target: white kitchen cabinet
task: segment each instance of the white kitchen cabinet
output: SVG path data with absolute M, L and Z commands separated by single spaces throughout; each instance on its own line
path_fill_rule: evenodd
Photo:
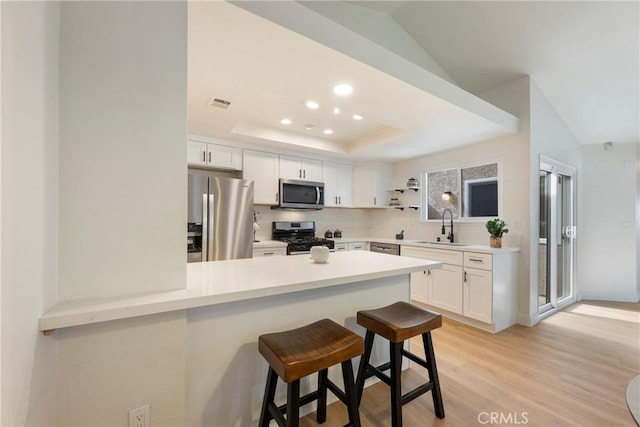
M 243 164 L 244 162 L 243 175 L 244 179 L 254 180 L 254 204 L 277 205 L 279 200 L 278 179 L 279 162 L 278 155 L 273 153 L 250 150 L 243 150 Z
M 493 291 L 492 272 L 490 271 L 465 267 L 464 274 L 463 299 L 463 315 L 482 322 L 488 323 L 492 323 L 493 319 L 492 313 L 493 309 Z
M 430 270 L 430 283 L 429 292 L 427 298 L 427 303 L 440 308 L 459 314 L 463 314 L 463 289 L 461 285 L 462 274 L 462 266 L 444 264 L 441 269 Z
M 322 181 L 325 185 L 325 207 L 350 207 L 352 204 L 352 180 L 353 170 L 352 165 L 329 162 L 322 162 Z
M 285 155 L 279 155 L 279 176 L 280 178 L 321 182 L 322 178 L 322 162 L 318 160 Z
M 419 302 L 427 304 L 428 302 L 428 297 L 430 282 L 430 274 L 431 270 L 425 270 L 411 273 L 410 281 L 411 295 L 411 299 Z
M 334 248 L 336 252 L 347 251 L 348 249 L 348 244 L 346 243 L 336 243 L 334 246 Z
M 350 242 L 352 243 L 348 243 L 348 250 L 368 250 L 366 242 Z
M 279 246 L 277 247 L 262 247 L 253 249 L 253 257 L 255 258 L 259 257 L 276 256 L 286 256 L 286 247 Z
M 390 166 L 387 164 L 363 164 L 353 166 L 352 197 L 352 206 L 364 208 L 388 206 L 388 195 L 387 190 L 390 177 Z
M 442 268 L 433 270 L 423 276 L 415 273 L 411 276 L 412 299 L 424 303 L 438 311 L 442 310 L 443 315 L 479 328 L 496 333 L 516 323 L 517 270 L 517 253 L 512 251 L 497 251 L 493 253 L 468 251 L 461 247 L 444 250 L 425 247 L 402 245 L 401 255 L 443 262 Z M 423 294 L 426 288 L 427 294 Z
M 405 246 L 401 246 L 401 255 L 417 258 L 427 259 L 444 263 L 441 269 L 434 269 L 426 272 L 425 277 L 414 277 L 420 281 L 414 286 L 413 280 L 411 284 L 412 292 L 412 298 L 418 301 L 459 314 L 462 314 L 462 265 L 463 257 L 462 252 Z M 426 285 L 421 282 L 426 280 Z
M 187 165 L 214 169 L 233 170 L 242 170 L 242 157 L 241 150 L 235 147 L 192 140 L 187 141 Z

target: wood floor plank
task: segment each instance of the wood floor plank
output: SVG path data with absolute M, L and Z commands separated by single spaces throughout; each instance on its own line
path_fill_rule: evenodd
M 495 335 L 446 319 L 442 327 L 432 332 L 446 414 L 442 421 L 435 416 L 430 392 L 403 407 L 404 426 L 411 427 L 492 425 L 565 426 L 635 426 L 626 406 L 624 392 L 628 380 L 640 371 L 640 304 L 582 301 L 548 317 L 532 328 L 517 325 Z M 389 391 L 386 385 L 378 383 L 365 390 L 360 410 L 363 427 L 386 427 L 390 425 Z M 335 403 L 328 408 L 328 420 L 323 426 L 343 426 L 348 420 L 343 404 Z M 426 374 L 422 368 L 413 367 L 403 373 L 403 387 L 405 391 L 426 380 Z M 301 420 L 301 427 L 317 426 L 312 414 Z M 421 340 L 412 338 L 411 346 L 416 353 L 423 354 Z M 495 422 L 491 424 L 491 413 L 495 413 Z

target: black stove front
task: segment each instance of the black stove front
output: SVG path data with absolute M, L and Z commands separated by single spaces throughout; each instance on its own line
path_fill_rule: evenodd
M 311 246 L 327 246 L 330 250 L 334 250 L 334 241 L 329 239 L 321 238 L 315 236 L 315 221 L 287 222 L 276 221 L 272 223 L 272 233 L 273 239 L 288 243 L 287 248 L 287 254 L 290 255 L 310 253 Z

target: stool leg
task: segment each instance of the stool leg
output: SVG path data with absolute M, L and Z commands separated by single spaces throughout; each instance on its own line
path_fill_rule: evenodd
M 299 427 L 299 411 L 300 403 L 299 405 L 300 389 L 300 380 L 296 380 L 292 382 L 287 384 L 287 392 L 286 425 L 288 427 Z
M 433 381 L 432 395 L 435 413 L 438 418 L 444 418 L 445 414 L 438 376 L 434 351 L 430 332 L 423 334 L 423 342 L 428 368 L 429 376 L 432 383 Z
M 353 372 L 353 368 L 351 360 L 348 360 L 342 363 L 343 380 L 344 384 L 345 394 L 347 402 L 347 408 L 349 416 L 350 426 L 355 427 L 359 427 L 361 426 L 360 422 L 357 393 Z
M 268 427 L 270 422 L 272 418 L 268 409 L 269 405 L 274 399 L 277 383 L 277 375 L 273 369 L 269 368 L 266 386 L 265 387 L 265 392 L 263 400 L 260 418 L 259 427 Z
M 401 382 L 402 360 L 402 356 L 401 351 L 403 347 L 403 342 L 397 343 L 390 342 L 390 372 L 391 406 L 391 411 L 392 427 L 402 427 L 402 397 Z
M 318 399 L 317 404 L 316 419 L 319 424 L 325 423 L 326 419 L 327 395 L 327 382 L 328 370 L 324 369 L 318 373 Z
M 365 337 L 364 347 L 364 352 L 360 359 L 359 368 L 358 370 L 356 383 L 357 397 L 358 404 L 360 404 L 362 397 L 364 385 L 366 378 L 366 374 L 369 363 L 370 358 L 375 335 L 372 331 L 367 330 Z

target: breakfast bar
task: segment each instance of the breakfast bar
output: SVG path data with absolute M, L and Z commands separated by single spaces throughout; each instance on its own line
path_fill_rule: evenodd
M 186 312 L 184 353 L 185 377 L 185 425 L 253 425 L 258 418 L 266 375 L 266 365 L 258 353 L 257 338 L 261 334 L 294 328 L 326 317 L 364 336 L 364 330 L 355 323 L 357 310 L 376 308 L 397 301 L 410 301 L 410 272 L 440 268 L 439 262 L 360 251 L 331 253 L 328 262 L 319 264 L 306 255 L 246 259 L 188 264 L 187 289 L 151 294 L 101 300 L 64 302 L 53 307 L 40 318 L 40 329 L 44 331 L 74 327 L 129 318 L 136 318 L 180 310 Z M 372 361 L 386 357 L 386 346 L 379 345 L 372 353 Z M 330 371 L 329 377 L 339 383 L 340 374 Z M 308 388 L 310 383 L 302 383 L 302 389 Z

